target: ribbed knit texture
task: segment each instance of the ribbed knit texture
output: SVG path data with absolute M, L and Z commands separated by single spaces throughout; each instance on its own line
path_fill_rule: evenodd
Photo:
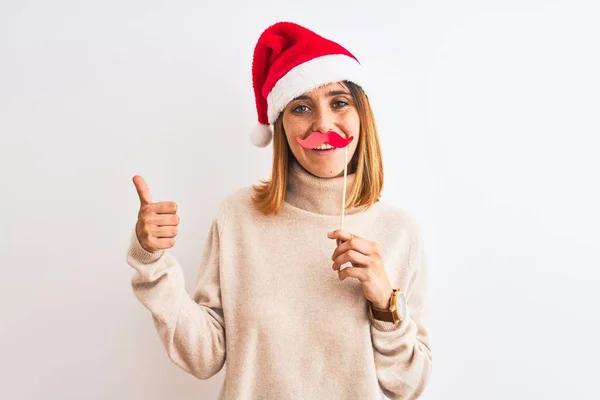
M 327 238 L 328 231 L 339 229 L 344 176 L 327 179 L 315 177 L 293 160 L 290 170 L 284 206 L 279 216 L 264 217 L 254 209 L 251 199 L 252 188 L 248 186 L 235 191 L 223 201 L 208 230 L 193 293 L 186 292 L 182 268 L 169 250 L 151 253 L 142 248 L 133 229 L 126 260 L 135 271 L 131 282 L 135 296 L 150 311 L 157 330 L 171 360 L 184 370 L 201 379 L 209 379 L 226 366 L 225 380 L 218 399 L 382 399 L 415 399 L 423 392 L 431 372 L 431 353 L 426 318 L 427 263 L 422 237 L 415 219 L 403 209 L 378 202 L 368 209 L 356 208 L 346 211 L 344 230 L 380 244 L 385 267 L 392 286 L 403 289 L 407 300 L 407 318 L 400 324 L 381 321 L 371 322 L 361 284 L 355 277 L 339 281 L 337 272 L 331 269 L 336 240 Z M 355 176 L 348 174 L 348 190 Z

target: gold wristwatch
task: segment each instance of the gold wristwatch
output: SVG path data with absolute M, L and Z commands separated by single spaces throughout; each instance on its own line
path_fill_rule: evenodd
M 406 300 L 404 295 L 400 288 L 394 288 L 390 300 L 390 305 L 388 310 L 379 309 L 375 307 L 371 301 L 367 299 L 368 305 L 369 313 L 372 323 L 375 319 L 383 321 L 392 322 L 396 324 L 404 320 L 406 313 Z

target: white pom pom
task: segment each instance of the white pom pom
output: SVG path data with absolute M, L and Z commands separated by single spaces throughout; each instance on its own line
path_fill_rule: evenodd
M 265 147 L 269 145 L 273 137 L 273 132 L 270 125 L 259 124 L 251 131 L 250 136 L 250 140 L 253 145 L 257 147 Z

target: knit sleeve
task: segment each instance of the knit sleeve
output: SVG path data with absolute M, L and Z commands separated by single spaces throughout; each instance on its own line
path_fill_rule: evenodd
M 214 219 L 208 232 L 197 281 L 193 297 L 186 292 L 182 267 L 167 249 L 156 253 L 147 252 L 140 244 L 134 230 L 131 235 L 129 248 L 127 254 L 127 262 L 135 271 L 131 281 L 134 294 L 143 305 L 151 312 L 154 324 L 169 357 L 176 365 L 199 379 L 209 379 L 221 370 L 225 361 L 225 326 L 221 302 L 219 271 L 219 238 L 218 219 Z
M 371 326 L 371 334 L 378 381 L 385 395 L 391 399 L 417 399 L 424 390 L 430 375 L 432 366 L 432 357 L 428 332 L 426 325 L 427 262 L 423 240 L 416 224 L 409 252 L 409 269 L 411 276 L 405 295 L 407 306 L 406 316 L 402 322 L 395 325 L 391 322 L 375 320 Z

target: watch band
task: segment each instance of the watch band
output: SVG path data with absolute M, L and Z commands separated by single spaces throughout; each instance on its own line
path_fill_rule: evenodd
M 396 323 L 400 322 L 397 306 L 397 295 L 400 291 L 400 288 L 394 288 L 390 297 L 390 309 L 385 310 L 376 308 L 370 300 L 368 300 L 368 308 L 371 321 L 372 323 L 374 319 L 390 322 Z
M 377 309 L 377 308 L 373 306 L 373 305 L 369 300 L 369 311 L 371 318 L 371 320 L 375 319 L 390 322 L 394 322 L 394 318 L 392 312 L 388 310 Z

